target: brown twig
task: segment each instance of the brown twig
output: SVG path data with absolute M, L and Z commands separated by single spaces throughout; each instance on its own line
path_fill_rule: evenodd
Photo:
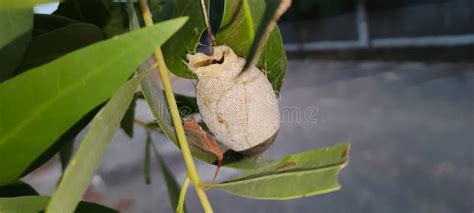
M 201 3 L 201 7 L 203 15 L 207 30 L 208 35 L 211 41 L 212 47 L 217 45 L 210 23 L 208 14 L 205 2 L 203 1 L 205 0 L 201 0 L 200 3 Z M 211 47 L 211 52 L 212 50 L 212 48 Z

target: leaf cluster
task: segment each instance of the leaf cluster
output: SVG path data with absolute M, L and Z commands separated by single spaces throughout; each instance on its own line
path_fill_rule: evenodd
M 33 6 L 40 3 L 52 2 L 54 0 L 0 0 L 0 110 L 0 198 L 0 212 L 35 212 L 45 210 L 49 212 L 113 212 L 117 211 L 95 204 L 82 202 L 81 198 L 101 160 L 115 131 L 120 127 L 132 138 L 137 123 L 146 129 L 148 137 L 145 152 L 145 181 L 150 183 L 152 153 L 163 172 L 173 207 L 177 208 L 180 187 L 154 145 L 150 134 L 158 131 L 179 147 L 162 88 L 154 74 L 156 70 L 155 61 L 150 57 L 156 48 L 161 47 L 165 61 L 171 72 L 177 76 L 189 79 L 196 78 L 185 65 L 186 55 L 206 48 L 206 26 L 199 0 L 149 0 L 149 7 L 157 24 L 152 27 L 141 28 L 143 24 L 140 7 L 131 1 L 121 3 L 110 0 L 64 0 L 53 14 L 33 14 Z M 216 184 L 208 184 L 207 188 L 220 190 L 240 196 L 258 199 L 289 199 L 329 192 L 339 189 L 337 175 L 348 160 L 349 145 L 339 145 L 333 147 L 313 150 L 284 157 L 279 160 L 269 160 L 261 156 L 245 157 L 229 150 L 224 155 L 224 165 L 245 170 L 241 176 Z M 217 44 L 231 46 L 239 56 L 247 59 L 256 55 L 255 43 L 263 38 L 263 30 L 268 24 L 275 7 L 282 2 L 274 0 L 218 0 L 204 2 L 208 8 Z M 281 34 L 276 26 L 268 36 L 256 66 L 265 72 L 275 91 L 280 91 L 286 73 L 287 61 Z M 18 179 L 39 167 L 59 152 L 64 172 L 57 189 L 51 197 L 38 195 L 36 191 Z M 135 101 L 145 99 L 156 119 L 155 123 L 144 123 L 135 119 Z M 176 101 L 183 117 L 199 112 L 195 98 L 176 94 Z M 188 135 L 193 157 L 215 165 L 216 157 L 194 143 L 192 135 Z M 90 126 L 76 151 L 74 144 L 77 136 L 86 126 Z

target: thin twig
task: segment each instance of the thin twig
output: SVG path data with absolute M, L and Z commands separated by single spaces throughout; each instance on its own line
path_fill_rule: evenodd
M 184 211 L 184 204 L 186 196 L 186 193 L 188 188 L 190 184 L 190 180 L 187 176 L 182 186 L 180 193 L 177 207 L 176 212 L 177 213 L 183 213 Z
M 206 5 L 204 0 L 201 0 L 201 6 L 203 15 L 207 30 L 208 35 L 211 41 L 212 46 L 217 46 L 217 44 L 215 40 L 214 34 L 213 34 L 209 19 L 209 16 L 207 10 Z M 211 50 L 212 52 L 212 49 Z
M 166 65 L 161 48 L 158 47 L 155 51 L 154 55 L 157 62 L 162 83 L 165 94 L 170 111 L 176 134 L 181 150 L 185 163 L 187 169 L 187 173 L 192 182 L 194 183 L 197 193 L 205 212 L 213 212 L 212 206 L 209 201 L 203 185 L 198 174 L 187 140 L 185 134 L 174 95 L 174 94 L 168 74 L 169 70 Z M 146 27 L 151 27 L 153 24 L 151 13 L 148 7 L 146 0 L 140 0 L 140 4 L 142 11 L 144 20 Z
M 256 44 L 255 54 L 249 59 L 246 60 L 248 60 L 243 68 L 241 73 L 245 73 L 246 71 L 250 70 L 252 66 L 256 64 L 262 52 L 264 46 L 270 35 L 277 23 L 277 22 L 283 14 L 287 11 L 291 4 L 292 0 L 281 0 L 280 4 L 272 16 L 271 20 L 265 28 L 262 37 L 257 41 L 256 39 L 252 45 L 252 50 Z

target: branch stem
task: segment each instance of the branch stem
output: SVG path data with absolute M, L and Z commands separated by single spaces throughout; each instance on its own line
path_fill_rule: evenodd
M 169 70 L 164 60 L 163 54 L 161 49 L 159 46 L 155 51 L 154 55 L 157 62 L 162 83 L 168 105 L 176 133 L 177 139 L 183 156 L 187 171 L 188 176 L 190 180 L 194 183 L 196 190 L 198 196 L 203 207 L 206 212 L 213 212 L 212 206 L 209 201 L 203 185 L 198 174 L 185 134 L 181 119 L 176 102 L 170 80 L 169 75 Z M 143 15 L 144 20 L 146 27 L 151 27 L 153 24 L 152 16 L 147 4 L 147 0 L 140 0 L 140 4 Z
M 208 35 L 211 41 L 212 46 L 217 46 L 217 44 L 215 40 L 214 34 L 213 34 L 209 19 L 209 14 L 208 16 L 207 8 L 205 2 L 205 0 L 200 0 L 201 6 L 202 11 L 204 19 L 205 22 Z
M 180 193 L 177 207 L 176 212 L 177 213 L 183 213 L 184 211 L 184 204 L 186 196 L 186 193 L 190 183 L 190 180 L 187 176 L 182 186 Z

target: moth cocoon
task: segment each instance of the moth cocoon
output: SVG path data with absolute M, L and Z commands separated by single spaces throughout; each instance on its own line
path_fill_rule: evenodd
M 280 124 L 279 109 L 273 89 L 265 74 L 254 66 L 246 72 L 240 73 L 245 63 L 245 59 L 237 56 L 231 48 L 223 45 L 214 47 L 213 55 L 209 56 L 202 53 L 187 56 L 188 62 L 188 66 L 192 72 L 196 74 L 198 78 L 196 89 L 197 102 L 202 118 L 210 130 L 220 143 L 233 150 L 248 155 L 252 155 L 260 153 L 264 151 L 273 143 Z

